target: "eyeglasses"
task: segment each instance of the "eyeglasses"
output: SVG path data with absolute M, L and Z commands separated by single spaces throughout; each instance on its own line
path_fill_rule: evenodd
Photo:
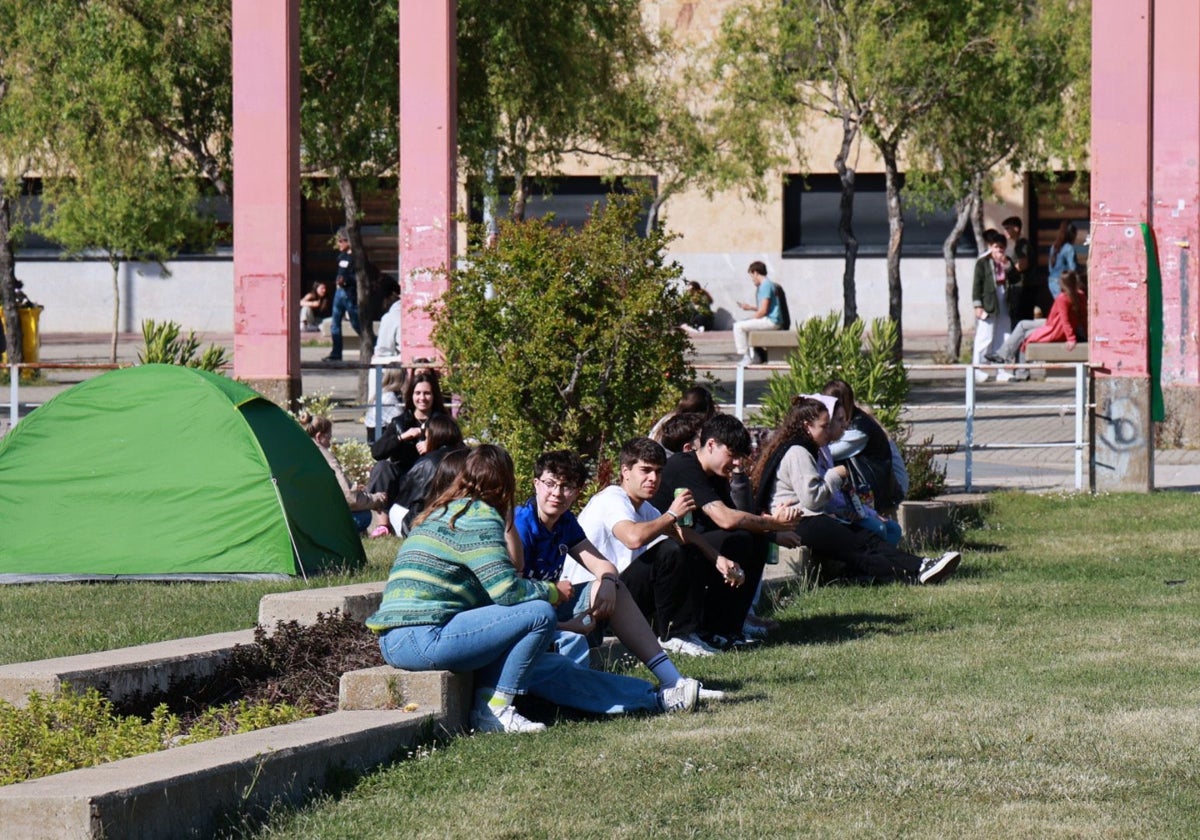
M 553 494 L 560 491 L 563 496 L 568 496 L 578 492 L 580 488 L 574 485 L 551 480 L 547 480 L 540 478 L 534 479 L 543 486 L 548 493 Z

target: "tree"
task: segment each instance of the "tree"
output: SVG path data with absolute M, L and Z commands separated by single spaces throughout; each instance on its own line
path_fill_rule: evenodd
M 308 172 L 328 175 L 324 188 L 309 179 L 305 189 L 316 189 L 326 196 L 336 196 L 342 205 L 344 220 L 356 266 L 358 305 L 362 330 L 360 360 L 369 362 L 376 338 L 373 324 L 378 297 L 379 271 L 367 259 L 361 231 L 361 200 L 363 193 L 376 188 L 379 177 L 396 171 L 399 151 L 398 122 L 398 66 L 399 44 L 397 0 L 355 0 L 342 3 L 302 3 L 300 28 L 302 168 Z M 365 390 L 365 373 L 359 385 Z
M 434 340 L 450 368 L 448 387 L 462 397 L 465 431 L 509 448 L 520 470 L 529 471 L 537 455 L 546 448 L 569 448 L 595 460 L 646 428 L 649 412 L 660 404 L 664 391 L 677 393 L 692 380 L 687 362 L 688 338 L 674 326 L 684 321 L 684 304 L 677 289 L 680 268 L 662 257 L 669 238 L 657 230 L 642 238 L 635 233 L 642 197 L 615 196 L 578 231 L 556 227 L 546 220 L 502 222 L 498 244 L 475 255 L 468 266 L 451 272 L 448 291 L 434 307 Z
M 512 177 L 514 184 L 510 215 L 517 220 L 523 218 L 534 175 L 553 172 L 567 153 L 597 151 L 612 147 L 613 113 L 627 113 L 629 98 L 639 95 L 636 85 L 639 67 L 652 53 L 652 44 L 642 27 L 640 0 L 521 0 L 501 4 L 488 0 L 460 0 L 458 7 L 459 74 L 458 79 L 459 145 L 467 173 L 487 181 L 489 191 L 496 192 L 496 175 Z
M 948 197 L 956 205 L 956 221 L 943 244 L 948 332 L 946 351 L 950 358 L 959 358 L 962 335 L 955 259 L 957 244 L 968 223 L 974 227 L 977 241 L 983 241 L 982 205 L 985 187 L 1003 169 L 1019 173 L 1086 159 L 1089 127 L 1090 55 L 1085 39 L 1064 37 L 1066 31 L 1087 31 L 1087 7 L 1067 0 L 1044 0 L 1034 6 L 1020 0 L 977 2 L 960 1 L 959 14 L 974 36 L 945 82 L 947 93 L 914 122 L 909 152 L 914 174 L 909 186 L 944 203 Z
M 120 265 L 122 261 L 152 260 L 163 264 L 186 243 L 202 237 L 204 224 L 196 215 L 197 192 L 193 181 L 178 176 L 165 161 L 144 157 L 144 149 L 107 138 L 92 138 L 88 157 L 75 153 L 71 177 L 59 177 L 48 182 L 43 197 L 46 215 L 41 227 L 46 235 L 63 245 L 67 256 L 79 257 L 97 251 L 104 255 L 112 271 L 113 315 L 110 362 L 116 364 L 120 319 Z

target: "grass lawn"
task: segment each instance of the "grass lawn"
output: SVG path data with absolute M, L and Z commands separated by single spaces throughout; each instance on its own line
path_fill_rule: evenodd
M 1200 802 L 1200 620 L 1196 611 L 1195 496 L 1167 494 L 1098 497 L 997 495 L 987 516 L 964 531 L 964 564 L 953 580 L 940 587 L 824 588 L 787 595 L 774 613 L 784 626 L 769 645 L 750 653 L 681 661 L 682 670 L 730 693 L 730 700 L 686 716 L 557 722 L 545 735 L 464 737 L 426 748 L 298 812 L 282 811 L 248 836 L 264 838 L 481 837 L 849 837 L 1122 838 L 1195 837 Z M 83 587 L 0 587 L 0 652 L 7 661 L 249 626 L 264 585 L 177 586 L 130 584 Z M 383 579 L 396 543 L 387 540 L 358 579 Z
M 301 812 L 280 814 L 255 836 L 267 838 L 426 837 L 985 837 L 989 838 L 1194 837 L 1200 806 L 1200 620 L 1196 611 L 1195 496 L 1158 493 L 1149 497 L 998 496 L 984 522 L 965 531 L 965 561 L 959 575 L 942 587 L 823 588 L 789 597 L 776 614 L 785 626 L 777 640 L 756 652 L 683 663 L 685 671 L 731 692 L 732 699 L 689 716 L 557 723 L 545 735 L 464 737 L 424 750 Z
M 368 564 L 356 572 L 312 578 L 307 584 L 303 580 L 194 583 L 143 582 L 9 585 L 0 586 L 0 664 L 63 656 L 198 635 L 251 628 L 257 623 L 259 600 L 268 593 L 313 587 L 323 587 L 370 581 L 384 582 L 400 542 L 395 538 L 365 541 Z

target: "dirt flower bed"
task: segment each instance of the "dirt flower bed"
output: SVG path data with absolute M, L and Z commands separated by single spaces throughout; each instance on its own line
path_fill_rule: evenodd
M 66 689 L 55 698 L 33 694 L 24 709 L 0 701 L 0 784 L 7 784 L 236 733 L 252 731 L 337 710 L 340 675 L 346 671 L 383 664 L 375 636 L 360 622 L 336 612 L 320 615 L 315 625 L 303 626 L 294 621 L 278 623 L 273 634 L 258 626 L 253 644 L 236 646 L 227 662 L 210 677 L 176 682 L 165 693 L 132 697 L 115 704 L 94 689 L 82 694 Z

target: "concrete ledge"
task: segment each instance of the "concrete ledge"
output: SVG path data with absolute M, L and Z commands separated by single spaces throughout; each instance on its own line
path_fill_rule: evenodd
M 190 677 L 203 678 L 211 674 L 226 661 L 234 646 L 252 644 L 255 637 L 252 629 L 189 638 L 100 652 L 0 666 L 0 699 L 21 707 L 26 706 L 29 693 L 36 691 L 44 695 L 57 695 L 63 682 L 80 692 L 93 688 L 101 689 L 110 699 L 119 700 L 136 694 L 166 691 L 172 681 Z
M 901 527 L 903 535 L 911 541 L 919 542 L 935 540 L 948 534 L 952 521 L 954 511 L 959 508 L 976 507 L 986 502 L 987 498 L 986 494 L 948 494 L 929 501 L 905 501 L 900 504 L 897 513 L 897 520 Z
M 411 672 L 385 665 L 344 673 L 340 679 L 339 692 L 339 707 L 342 711 L 363 710 L 398 709 L 416 705 L 416 711 L 441 710 L 444 728 L 452 731 L 464 728 L 472 699 L 473 685 L 473 674 L 443 671 Z
M 279 621 L 296 621 L 303 625 L 315 624 L 318 613 L 328 613 L 336 609 L 345 615 L 357 620 L 364 620 L 378 609 L 382 599 L 383 581 L 342 586 L 299 590 L 268 594 L 260 600 L 258 624 L 271 631 Z
M 1027 361 L 1086 363 L 1089 359 L 1089 348 L 1087 342 L 1077 343 L 1073 349 L 1067 351 L 1065 342 L 1029 342 L 1024 349 Z
M 794 329 L 782 330 L 752 331 L 748 334 L 748 342 L 750 347 L 763 349 L 766 354 L 768 362 L 784 360 L 790 351 L 795 349 L 798 345 L 797 335 Z
M 369 770 L 393 759 L 401 751 L 427 738 L 440 719 L 436 710 L 422 714 L 394 711 L 338 713 L 123 760 L 0 788 L 0 821 L 6 836 L 30 840 L 70 838 L 152 838 L 214 835 L 228 815 L 264 813 L 275 802 L 298 803 L 326 787 L 335 772 Z

